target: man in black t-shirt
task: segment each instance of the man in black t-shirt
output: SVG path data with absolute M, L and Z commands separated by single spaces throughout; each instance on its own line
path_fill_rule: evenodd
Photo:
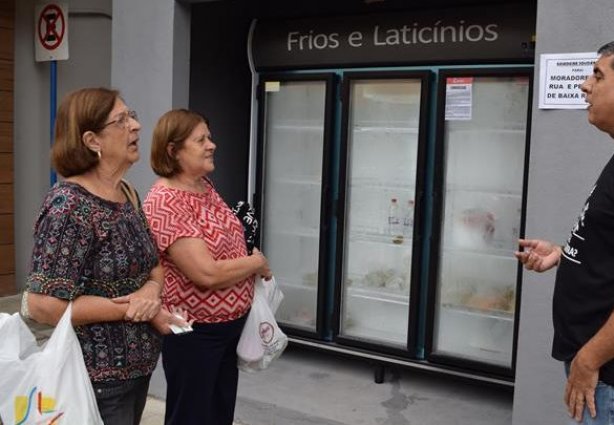
M 554 358 L 564 361 L 568 375 L 564 398 L 570 415 L 578 422 L 588 425 L 611 425 L 609 417 L 614 408 L 614 155 L 603 169 L 563 247 L 541 240 L 520 239 L 519 244 L 522 250 L 514 253 L 527 269 L 542 272 L 558 266 L 553 301 L 554 336 L 552 354 Z M 614 138 L 614 40 L 598 49 L 599 58 L 594 66 L 593 73 L 582 85 L 588 105 L 588 119 L 590 123 Z

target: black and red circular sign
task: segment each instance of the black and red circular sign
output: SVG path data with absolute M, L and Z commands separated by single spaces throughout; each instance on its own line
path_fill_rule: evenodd
M 41 11 L 38 22 L 38 35 L 41 45 L 48 50 L 53 50 L 59 46 L 62 42 L 64 37 L 66 26 L 66 21 L 62 9 L 58 6 L 54 4 L 49 4 Z

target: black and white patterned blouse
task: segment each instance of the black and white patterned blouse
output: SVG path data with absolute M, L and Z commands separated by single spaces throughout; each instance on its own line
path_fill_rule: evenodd
M 109 298 L 130 294 L 141 287 L 147 280 L 151 271 L 158 263 L 157 249 L 147 228 L 145 219 L 141 211 L 134 208 L 130 202 L 116 203 L 97 197 L 76 183 L 60 182 L 55 185 L 46 196 L 34 229 L 34 244 L 27 284 L 28 291 L 68 300 L 73 300 L 82 295 L 93 295 Z M 160 335 L 147 323 L 134 323 L 122 321 L 83 325 L 75 328 L 81 345 L 87 369 L 92 380 L 97 382 L 123 380 L 150 375 L 156 365 L 160 350 Z

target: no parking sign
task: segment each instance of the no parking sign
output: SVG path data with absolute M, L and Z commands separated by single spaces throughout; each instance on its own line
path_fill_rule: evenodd
M 34 17 L 35 29 L 34 39 L 35 41 L 35 60 L 38 62 L 42 61 L 65 60 L 69 58 L 68 47 L 68 6 L 64 3 L 44 2 L 36 5 Z

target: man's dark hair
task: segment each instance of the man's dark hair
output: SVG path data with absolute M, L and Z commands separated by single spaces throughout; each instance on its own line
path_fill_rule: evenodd
M 598 49 L 597 53 L 602 56 L 614 56 L 614 41 L 605 44 Z M 610 65 L 614 70 L 614 60 L 610 61 Z

